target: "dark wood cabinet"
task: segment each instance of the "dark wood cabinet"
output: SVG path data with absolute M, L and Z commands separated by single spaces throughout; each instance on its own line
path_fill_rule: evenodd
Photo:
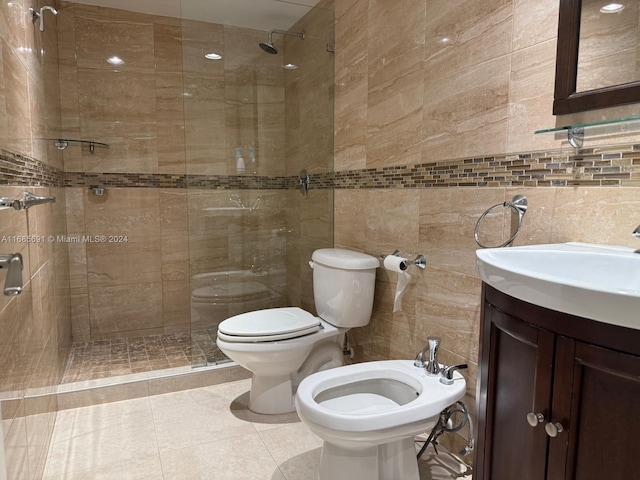
M 484 284 L 480 343 L 478 405 L 478 435 L 476 450 L 474 479 L 479 480 L 602 480 L 640 478 L 636 462 L 640 455 L 640 331 L 614 326 L 553 311 L 512 298 Z

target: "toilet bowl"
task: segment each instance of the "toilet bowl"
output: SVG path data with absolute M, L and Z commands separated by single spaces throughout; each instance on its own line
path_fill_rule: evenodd
M 438 376 L 427 376 L 423 368 L 414 366 L 412 360 L 389 360 L 355 364 L 313 374 L 303 379 L 298 387 L 295 401 L 296 409 L 301 420 L 314 433 L 324 440 L 318 480 L 419 480 L 418 466 L 414 441 L 415 435 L 428 431 L 436 424 L 440 412 L 463 397 L 467 384 L 459 372 L 455 371 L 453 385 L 446 385 L 440 382 Z
M 318 317 L 298 307 L 273 308 L 240 314 L 222 321 L 218 327 L 217 344 L 223 353 L 253 374 L 248 408 L 257 413 L 277 414 L 295 411 L 294 396 L 298 385 L 303 378 L 318 371 L 341 366 L 343 362 L 343 334 L 352 327 L 364 326 L 369 322 L 373 305 L 373 294 L 375 286 L 375 273 L 380 261 L 370 255 L 343 249 L 331 248 L 316 250 L 312 256 L 314 299 Z

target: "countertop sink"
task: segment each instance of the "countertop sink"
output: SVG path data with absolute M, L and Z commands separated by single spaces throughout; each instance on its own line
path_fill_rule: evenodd
M 505 294 L 536 305 L 594 320 L 640 330 L 640 255 L 631 248 L 581 243 L 565 243 L 476 250 L 479 275 L 482 280 Z

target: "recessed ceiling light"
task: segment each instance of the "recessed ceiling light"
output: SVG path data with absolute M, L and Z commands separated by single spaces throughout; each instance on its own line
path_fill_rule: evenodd
M 603 13 L 616 13 L 621 11 L 626 7 L 622 4 L 614 3 L 609 3 L 611 4 L 607 4 L 600 8 L 600 12 Z
M 203 56 L 207 59 L 212 60 L 218 60 L 222 58 L 223 57 L 219 54 L 212 52 L 208 53 L 207 53 Z
M 120 65 L 124 63 L 125 63 L 120 57 L 116 56 L 113 56 L 109 58 L 108 57 L 107 62 L 113 65 Z
M 297 65 L 289 63 L 283 65 L 283 68 L 289 70 L 294 70 L 298 68 Z

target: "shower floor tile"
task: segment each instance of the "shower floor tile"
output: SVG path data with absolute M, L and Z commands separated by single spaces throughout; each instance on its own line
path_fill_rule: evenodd
M 156 335 L 84 342 L 77 342 L 72 345 L 62 383 L 69 383 L 166 369 L 191 365 L 200 366 L 224 361 L 226 358 L 215 345 L 216 333 L 214 329 L 200 332 Z
M 280 415 L 260 415 L 247 410 L 250 379 L 206 387 L 124 401 L 65 410 L 58 413 L 45 467 L 43 480 L 75 480 L 120 478 L 152 480 L 197 480 L 202 479 L 247 480 L 307 480 L 315 478 L 319 463 L 322 441 L 302 424 L 295 413 Z M 436 456 L 430 448 L 419 462 L 420 480 L 471 480 L 471 474 L 457 458 L 443 450 Z

